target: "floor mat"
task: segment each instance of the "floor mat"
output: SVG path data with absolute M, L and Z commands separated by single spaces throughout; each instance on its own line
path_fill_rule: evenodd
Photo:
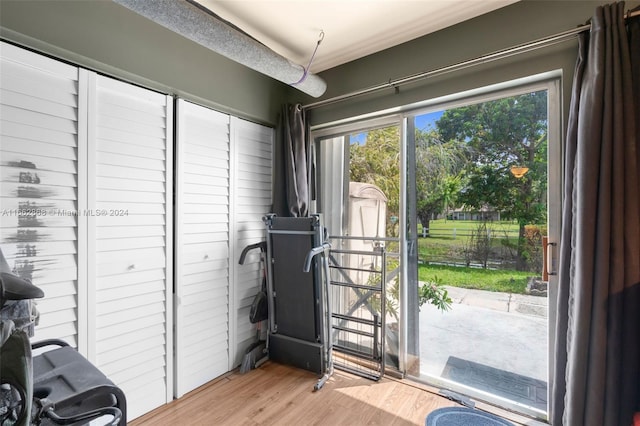
M 513 423 L 494 415 L 477 410 L 465 407 L 444 407 L 433 411 L 429 413 L 426 419 L 426 426 L 458 426 L 462 425 L 467 426 L 514 426 Z
M 442 372 L 442 377 L 473 388 L 485 391 L 516 402 L 545 411 L 547 410 L 547 383 L 543 381 L 521 375 L 498 369 L 470 361 L 450 356 Z

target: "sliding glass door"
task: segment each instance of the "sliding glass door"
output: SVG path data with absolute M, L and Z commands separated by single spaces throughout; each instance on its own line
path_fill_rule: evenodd
M 318 177 L 318 196 L 316 212 L 321 213 L 332 243 L 332 282 L 338 284 L 332 287 L 332 303 L 334 314 L 334 356 L 339 358 L 341 349 L 349 354 L 338 361 L 353 371 L 364 372 L 370 376 L 378 374 L 385 368 L 372 368 L 372 364 L 382 363 L 386 367 L 396 370 L 400 368 L 398 325 L 400 320 L 399 294 L 401 285 L 400 265 L 401 201 L 401 128 L 395 121 L 387 121 L 356 129 L 345 129 L 337 134 L 316 139 Z M 382 307 L 380 294 L 382 284 L 386 292 L 386 301 Z
M 455 398 L 473 398 L 539 418 L 546 418 L 550 371 L 556 287 L 554 247 L 558 244 L 560 204 L 559 183 L 560 169 L 558 81 L 547 81 L 440 103 L 431 103 L 427 108 L 317 131 L 314 138 L 318 175 L 317 212 L 322 213 L 336 247 L 352 247 L 357 236 L 374 249 L 383 248 L 393 256 L 387 265 L 385 315 L 386 366 L 397 372 L 438 387 Z
M 555 285 L 551 249 L 557 240 L 557 177 L 558 157 L 548 155 L 557 152 L 557 129 L 554 85 L 547 85 L 494 96 L 431 111 L 413 116 L 416 190 L 417 249 L 420 314 L 418 328 L 420 367 L 415 377 L 463 397 L 469 396 L 540 418 L 546 417 L 549 382 L 550 317 L 554 304 L 549 302 L 550 287 Z

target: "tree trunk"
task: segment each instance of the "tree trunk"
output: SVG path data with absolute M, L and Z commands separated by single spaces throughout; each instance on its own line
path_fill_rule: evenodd
M 527 260 L 525 257 L 525 249 L 526 245 L 525 236 L 525 224 L 519 224 L 519 233 L 517 246 L 516 265 L 516 271 L 526 271 L 527 267 Z
M 423 235 L 425 235 L 427 237 L 431 236 L 430 235 L 429 227 L 430 221 L 430 220 L 429 216 L 425 216 L 427 217 L 421 219 L 421 223 L 423 224 Z M 425 230 L 426 228 L 426 232 L 425 234 Z

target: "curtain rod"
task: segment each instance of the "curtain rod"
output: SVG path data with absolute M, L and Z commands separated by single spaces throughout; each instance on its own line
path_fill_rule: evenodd
M 375 92 L 388 88 L 397 88 L 401 85 L 467 68 L 524 53 L 570 40 L 582 32 L 590 29 L 590 24 L 586 24 L 569 30 L 519 45 L 480 56 L 473 59 L 467 60 L 450 65 L 396 79 L 367 88 L 311 103 L 301 107 L 306 110 L 328 105 Z M 636 11 L 625 13 L 625 19 L 637 16 L 640 16 L 640 10 Z

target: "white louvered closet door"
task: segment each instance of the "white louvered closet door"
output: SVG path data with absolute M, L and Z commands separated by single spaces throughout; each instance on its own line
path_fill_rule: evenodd
M 234 237 L 234 254 L 233 259 L 234 271 L 234 297 L 235 317 L 233 334 L 235 350 L 232 367 L 240 365 L 247 347 L 256 340 L 256 326 L 249 323 L 249 313 L 251 304 L 261 285 L 262 275 L 259 250 L 252 250 L 242 266 L 237 263 L 243 249 L 249 245 L 265 240 L 265 226 L 261 217 L 270 212 L 272 201 L 272 161 L 274 130 L 268 127 L 237 118 L 231 117 L 233 164 L 233 197 L 232 210 Z
M 11 269 L 20 276 L 30 279 L 45 292 L 46 297 L 37 303 L 41 315 L 40 324 L 36 329 L 36 339 L 61 338 L 78 347 L 78 300 L 85 294 L 78 290 L 78 265 L 82 263 L 84 252 L 82 242 L 76 247 L 77 235 L 83 236 L 85 230 L 82 225 L 78 226 L 79 195 L 82 191 L 77 184 L 85 179 L 79 177 L 79 139 L 84 136 L 78 132 L 83 127 L 78 115 L 79 84 L 77 68 L 1 42 L 0 107 L 0 247 Z
M 94 315 L 89 315 L 90 359 L 109 377 L 124 390 L 128 400 L 129 420 L 172 400 L 172 336 L 173 230 L 172 201 L 173 171 L 173 102 L 171 97 L 115 80 L 92 74 L 89 86 L 89 208 L 93 210 L 88 219 L 89 241 L 89 309 L 95 308 Z
M 176 227 L 176 393 L 177 397 L 229 371 L 229 237 L 230 163 L 229 130 L 229 116 L 180 99 L 177 106 L 177 148 L 176 152 L 177 172 Z

